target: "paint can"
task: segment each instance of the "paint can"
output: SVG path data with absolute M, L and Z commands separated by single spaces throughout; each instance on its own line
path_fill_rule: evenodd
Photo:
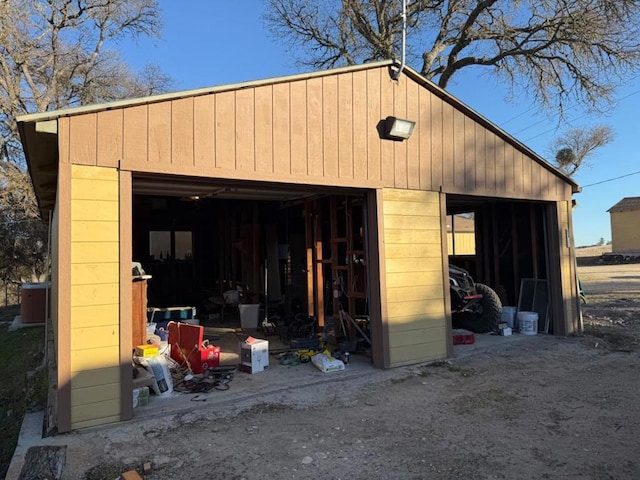
M 536 335 L 538 328 L 538 313 L 534 312 L 521 311 L 517 313 L 518 329 L 521 334 L 528 335 Z

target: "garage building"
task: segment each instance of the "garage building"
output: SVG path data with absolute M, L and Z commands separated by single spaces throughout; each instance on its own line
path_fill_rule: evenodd
M 546 298 L 545 332 L 567 336 L 580 328 L 571 214 L 572 194 L 580 191 L 577 184 L 521 143 L 410 68 L 399 69 L 390 61 L 23 116 L 17 121 L 43 219 L 49 217 L 52 227 L 51 319 L 57 364 L 54 415 L 58 432 L 127 420 L 133 416 L 130 370 L 132 355 L 132 260 L 138 261 L 153 278 L 147 295 L 150 305 L 203 305 L 208 293 L 236 280 L 259 302 L 266 282 L 268 301 L 279 300 L 291 311 L 302 311 L 315 317 L 322 330 L 338 308 L 332 297 L 354 318 L 368 318 L 372 338 L 371 359 L 375 368 L 389 368 L 451 357 L 452 353 L 448 263 L 467 268 L 476 279 L 496 289 L 504 305 L 517 305 L 524 280 L 544 281 Z M 447 251 L 447 217 L 454 214 L 473 219 L 476 245 L 459 253 Z M 397 132 L 389 129 L 394 120 L 406 120 Z

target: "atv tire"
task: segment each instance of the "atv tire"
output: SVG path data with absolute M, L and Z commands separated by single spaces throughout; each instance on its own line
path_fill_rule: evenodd
M 468 328 L 472 331 L 478 333 L 488 333 L 496 330 L 501 320 L 502 308 L 502 304 L 496 292 L 485 284 L 476 283 L 475 288 L 477 293 L 482 294 L 482 298 L 479 303 L 480 305 L 478 315 L 474 315 L 472 324 L 474 328 Z

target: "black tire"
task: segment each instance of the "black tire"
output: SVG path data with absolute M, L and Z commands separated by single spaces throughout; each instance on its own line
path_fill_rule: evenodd
M 468 329 L 476 333 L 488 333 L 496 330 L 501 320 L 502 308 L 502 304 L 496 292 L 486 285 L 476 282 L 475 287 L 477 293 L 482 294 L 482 298 L 479 303 L 479 309 L 478 314 L 474 316 L 473 322 L 470 323 L 474 327 Z

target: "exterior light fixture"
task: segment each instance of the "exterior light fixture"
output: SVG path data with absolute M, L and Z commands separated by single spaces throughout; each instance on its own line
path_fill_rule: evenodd
M 388 116 L 385 121 L 385 135 L 388 139 L 401 141 L 409 138 L 411 135 L 415 125 L 414 121 L 399 118 L 392 116 Z

